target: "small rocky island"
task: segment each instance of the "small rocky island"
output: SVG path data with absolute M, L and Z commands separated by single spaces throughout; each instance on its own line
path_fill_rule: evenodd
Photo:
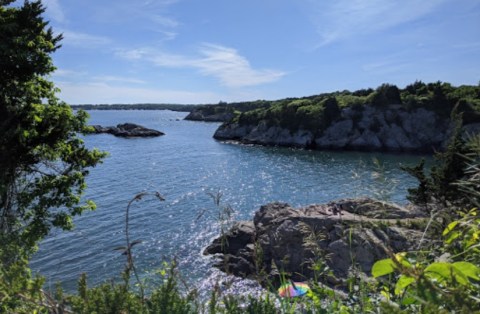
M 319 205 L 312 205 L 300 208 L 293 208 L 285 203 L 273 203 L 262 206 L 255 214 L 253 221 L 239 221 L 222 237 L 217 238 L 205 249 L 204 255 L 214 254 L 219 258 L 215 266 L 226 272 L 240 277 L 256 279 L 263 283 L 278 283 L 282 273 L 288 278 L 299 282 L 314 277 L 315 262 L 322 260 L 331 272 L 318 279 L 331 286 L 346 287 L 346 277 L 353 271 L 368 276 L 374 262 L 387 257 L 389 253 L 404 252 L 418 247 L 426 221 L 423 212 L 413 206 L 405 208 L 369 198 L 346 199 Z
M 103 127 L 99 125 L 92 125 L 93 130 L 92 130 L 91 134 L 98 134 L 105 133 L 120 137 L 128 137 L 126 138 L 135 137 L 155 137 L 164 135 L 164 133 L 157 130 L 147 128 L 136 124 L 130 123 L 126 123 L 122 124 L 118 124 L 115 128 L 115 126 L 111 126 Z

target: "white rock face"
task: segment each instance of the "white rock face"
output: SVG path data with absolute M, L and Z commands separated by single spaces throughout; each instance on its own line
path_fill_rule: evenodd
M 319 149 L 361 150 L 376 151 L 393 151 L 428 152 L 443 148 L 452 131 L 452 126 L 449 120 L 440 117 L 434 112 L 421 108 L 409 111 L 400 105 L 391 105 L 385 108 L 378 108 L 367 105 L 355 108 L 346 108 L 342 110 L 340 117 L 325 129 L 314 134 L 307 130 L 299 130 L 295 131 L 277 126 L 269 126 L 266 121 L 261 121 L 256 125 L 242 126 L 236 123 L 222 125 L 213 136 L 218 139 L 229 139 L 258 144 L 303 147 L 312 147 Z M 465 127 L 470 133 L 480 133 L 480 124 L 472 124 Z

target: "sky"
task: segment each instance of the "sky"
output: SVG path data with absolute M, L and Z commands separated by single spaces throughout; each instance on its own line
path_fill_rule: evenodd
M 480 81 L 480 0 L 474 0 L 252 0 L 42 0 L 46 8 L 45 16 L 56 34 L 63 33 L 62 47 L 52 56 L 57 69 L 51 78 L 61 90 L 58 97 L 70 104 L 139 103 L 162 103 L 195 104 L 256 100 L 261 99 L 272 100 L 290 97 L 299 97 L 340 90 L 354 90 L 378 86 L 385 82 L 403 87 L 419 79 L 425 82 L 445 81 L 457 86 L 462 84 L 477 85 Z

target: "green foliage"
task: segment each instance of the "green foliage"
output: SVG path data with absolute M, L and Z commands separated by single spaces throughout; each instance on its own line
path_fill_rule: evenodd
M 416 178 L 419 182 L 419 186 L 408 190 L 409 192 L 408 199 L 414 203 L 419 205 L 423 205 L 429 211 L 436 207 L 441 206 L 442 208 L 451 207 L 469 207 L 476 206 L 477 197 L 471 197 L 470 190 L 475 190 L 478 186 L 478 179 L 476 179 L 476 173 L 478 173 L 478 165 L 474 164 L 478 161 L 478 155 L 480 151 L 480 146 L 476 147 L 474 144 L 477 140 L 475 136 L 466 143 L 461 132 L 462 123 L 461 116 L 456 113 L 452 113 L 452 121 L 456 124 L 453 133 L 445 151 L 435 153 L 436 164 L 431 168 L 429 175 L 425 173 L 423 160 L 419 165 L 412 167 L 404 167 L 403 169 Z M 461 179 L 471 183 L 463 183 L 465 192 L 458 183 Z
M 245 106 L 237 112 L 237 116 L 230 122 L 242 125 L 256 126 L 262 124 L 268 127 L 277 126 L 288 129 L 292 132 L 302 129 L 310 131 L 315 135 L 319 134 L 341 115 L 341 110 L 348 107 L 360 110 L 367 105 L 371 105 L 381 108 L 394 104 L 400 105 L 407 110 L 415 110 L 421 108 L 432 111 L 444 118 L 448 118 L 453 108 L 456 107 L 459 113 L 464 113 L 463 120 L 465 124 L 480 122 L 480 86 L 465 86 L 455 87 L 448 83 L 437 82 L 426 84 L 420 81 L 416 81 L 402 89 L 390 84 L 384 84 L 375 89 L 362 89 L 354 92 L 342 91 L 300 98 L 290 98 L 274 101 L 264 101 L 252 108 Z M 233 106 L 238 104 L 228 104 Z M 374 128 L 374 132 L 379 131 Z
M 171 265 L 164 263 L 164 268 L 157 272 L 162 279 L 163 283 L 156 287 L 153 287 L 149 297 L 142 299 L 138 293 L 129 289 L 128 280 L 127 278 L 124 283 L 106 283 L 94 288 L 88 288 L 86 275 L 84 273 L 79 280 L 78 291 L 77 295 L 67 296 L 65 302 L 67 307 L 71 308 L 76 313 L 165 313 L 197 313 L 199 305 L 196 302 L 196 290 L 186 295 L 182 295 L 178 286 L 178 275 L 176 272 L 176 265 L 174 261 Z
M 28 267 L 28 257 L 26 253 L 13 242 L 9 242 L 2 238 L 2 246 L 0 246 L 0 256 L 1 260 L 0 269 L 0 313 L 31 313 L 35 310 L 46 310 L 42 302 L 43 296 L 41 288 L 45 280 L 38 276 L 32 276 L 31 271 Z
M 344 95 L 340 95 L 336 97 L 339 107 L 344 108 L 346 107 L 361 106 L 365 104 L 367 100 L 367 96 Z
M 42 17 L 44 9 L 40 1 L 25 1 L 22 5 L 8 6 L 14 1 L 1 1 L 0 6 L 0 90 L 0 192 L 0 301 L 2 312 L 31 313 L 33 309 L 44 311 L 46 299 L 40 288 L 43 282 L 41 278 L 32 276 L 27 262 L 36 248 L 37 242 L 47 235 L 53 226 L 67 230 L 73 227 L 72 216 L 81 214 L 85 210 L 96 208 L 92 202 L 81 203 L 80 198 L 85 187 L 85 177 L 88 173 L 88 168 L 96 165 L 104 155 L 96 150 L 89 151 L 77 134 L 85 132 L 87 115 L 80 111 L 75 116 L 69 106 L 58 100 L 55 94 L 57 90 L 47 78 L 54 69 L 50 54 L 58 49 L 61 36 L 55 36 Z
M 0 83 L 0 162 L 0 231 L 2 235 L 15 235 L 22 245 L 33 249 L 38 241 L 46 235 L 53 226 L 68 230 L 72 228 L 71 216 L 78 215 L 85 210 L 96 208 L 92 202 L 80 203 L 80 196 L 85 188 L 85 177 L 88 173 L 88 168 L 96 165 L 105 154 L 95 151 L 88 151 L 77 134 L 86 132 L 86 112 L 79 112 L 75 116 L 70 107 L 56 98 L 55 93 L 57 89 L 46 78 L 54 69 L 50 56 L 59 46 L 60 36 L 55 36 L 41 16 L 44 11 L 40 1 L 26 2 L 21 7 L 0 6 L 0 75 L 2 79 Z
M 400 104 L 402 103 L 399 90 L 397 86 L 388 84 L 384 84 L 377 88 L 375 92 L 368 97 L 367 102 L 377 107 L 384 107 L 391 104 Z
M 258 124 L 262 121 L 266 122 L 267 126 L 277 126 L 288 129 L 292 132 L 299 130 L 308 130 L 315 134 L 319 133 L 327 127 L 336 119 L 340 116 L 340 109 L 337 101 L 335 97 L 322 96 L 314 98 L 290 99 L 275 102 L 267 109 L 260 108 L 258 109 L 241 113 L 235 121 L 242 125 L 254 125 Z
M 429 258 L 422 254 L 413 252 L 408 254 L 404 253 L 395 255 L 388 259 L 377 261 L 372 268 L 372 275 L 377 278 L 388 275 L 396 277 L 394 281 L 382 281 L 384 294 L 391 306 L 394 302 L 407 312 L 416 313 L 428 313 L 433 310 L 442 309 L 449 312 L 466 313 L 472 313 L 480 309 L 480 257 L 478 248 L 480 244 L 480 221 L 477 209 L 473 209 L 458 220 L 451 223 L 442 233 L 445 239 L 443 246 L 438 250 L 444 257 L 441 261 Z

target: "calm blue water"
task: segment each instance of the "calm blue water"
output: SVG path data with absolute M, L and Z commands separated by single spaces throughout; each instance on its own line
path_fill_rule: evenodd
M 113 125 L 126 122 L 132 122 L 163 131 L 166 135 L 158 138 L 130 139 L 117 138 L 107 134 L 85 136 L 85 142 L 88 147 L 108 151 L 109 155 L 102 164 L 91 170 L 86 197 L 96 202 L 98 209 L 75 219 L 76 228 L 71 232 L 56 232 L 43 242 L 31 266 L 47 277 L 47 286 L 61 280 L 67 291 L 74 291 L 80 274 L 86 271 L 90 284 L 97 284 L 119 275 L 125 264 L 125 257 L 113 249 L 124 244 L 125 207 L 137 193 L 144 191 L 158 191 L 166 198 L 162 203 L 150 196 L 131 205 L 130 230 L 132 240 L 139 239 L 144 241 L 133 249 L 136 265 L 144 279 L 150 279 L 154 270 L 160 268 L 164 257 L 177 256 L 183 276 L 192 285 L 205 288 L 222 278 L 222 274 L 211 267 L 211 258 L 202 256 L 201 251 L 213 237 L 219 234 L 218 211 L 208 193 L 222 192 L 222 203 L 234 207 L 236 219 L 250 220 L 260 205 L 275 201 L 283 201 L 295 206 L 326 202 L 340 198 L 381 194 L 398 203 L 404 203 L 407 188 L 415 185 L 415 181 L 399 169 L 400 164 L 415 164 L 421 156 L 363 153 L 324 152 L 228 144 L 215 141 L 212 136 L 219 124 L 187 121 L 182 120 L 186 114 L 168 111 L 91 111 L 90 124 Z M 384 167 L 384 176 L 389 179 L 389 185 L 375 176 L 376 167 L 372 163 L 373 158 L 379 159 Z M 201 218 L 197 219 L 199 212 L 206 212 Z

